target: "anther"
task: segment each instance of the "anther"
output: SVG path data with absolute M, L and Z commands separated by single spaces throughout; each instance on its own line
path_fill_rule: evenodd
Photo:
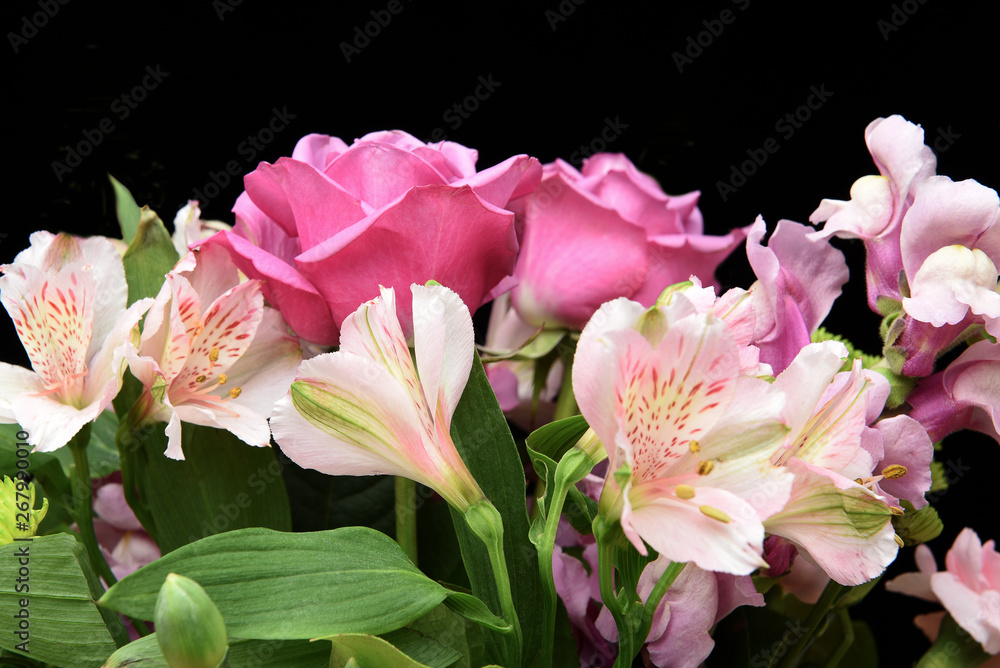
M 731 523 L 731 518 L 726 513 L 716 508 L 706 505 L 702 505 L 698 508 L 703 514 L 711 518 L 724 523 Z
M 675 487 L 675 493 L 678 498 L 685 499 L 689 499 L 695 497 L 695 488 L 689 485 L 680 484 Z
M 230 398 L 234 399 L 241 395 L 242 389 L 241 387 L 232 387 L 229 392 Z
M 898 464 L 892 464 L 884 468 L 881 473 L 882 476 L 887 479 L 897 479 L 903 476 L 907 473 L 907 469 L 905 466 Z

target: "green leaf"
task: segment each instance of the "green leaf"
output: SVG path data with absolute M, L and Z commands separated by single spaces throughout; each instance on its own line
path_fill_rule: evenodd
M 371 635 L 361 634 L 339 634 L 325 638 L 333 643 L 330 659 L 330 668 L 346 668 L 350 665 L 349 661 L 353 659 L 360 668 L 381 668 L 385 667 L 400 668 L 430 668 L 426 665 L 414 660 L 385 640 Z
M 128 305 L 142 298 L 155 297 L 163 283 L 166 275 L 175 265 L 179 257 L 168 232 L 159 217 L 147 207 L 143 207 L 137 229 L 122 259 L 128 286 Z
M 165 457 L 166 441 L 163 424 L 159 423 L 132 430 L 123 429 L 119 435 L 119 449 L 123 463 L 123 474 L 127 471 L 142 496 L 142 508 L 134 509 L 164 554 L 206 536 L 235 529 L 261 526 L 285 532 L 291 529 L 291 517 L 281 467 L 272 449 L 255 447 L 246 444 L 228 431 L 186 423 L 182 423 L 182 445 L 186 460 L 175 460 Z
M 115 638 L 127 643 L 127 635 L 117 615 L 97 609 L 93 599 L 100 594 L 100 582 L 92 573 L 83 547 L 70 534 L 58 534 L 0 545 L 0 563 L 4 563 L 4 577 L 0 583 L 0 647 L 45 662 L 68 668 L 98 668 L 116 648 Z M 22 610 L 27 616 L 24 620 L 18 617 Z M 19 649 L 18 643 L 28 642 Z
M 501 632 L 505 632 L 511 628 L 510 623 L 498 616 L 493 614 L 481 600 L 474 595 L 455 591 L 450 591 L 443 604 L 454 612 L 483 626 Z
M 350 526 L 367 526 L 391 535 L 395 527 L 394 502 L 394 478 L 390 476 L 330 476 L 311 469 L 303 469 L 287 458 L 283 453 L 278 453 L 278 461 L 282 468 L 282 475 L 287 490 L 293 527 L 295 531 L 318 531 Z
M 135 235 L 140 221 L 140 209 L 128 189 L 116 179 L 109 174 L 109 178 L 115 194 L 117 215 L 122 232 L 122 237 L 126 244 L 130 243 Z
M 322 641 L 313 642 L 305 640 L 252 640 L 231 638 L 227 662 L 228 668 L 328 668 L 330 656 L 330 645 Z M 103 668 L 169 668 L 160 650 L 156 635 L 154 633 L 130 643 L 116 651 L 108 660 Z
M 536 452 L 545 455 L 553 461 L 558 462 L 564 453 L 579 441 L 588 428 L 586 421 L 580 414 L 544 425 L 530 434 L 527 438 L 527 446 Z
M 212 536 L 177 549 L 120 581 L 101 598 L 101 604 L 133 617 L 151 620 L 158 591 L 171 571 L 198 581 L 219 608 L 230 634 L 236 637 L 272 639 L 307 639 L 342 633 L 385 633 L 399 628 L 428 612 L 442 602 L 449 593 L 444 587 L 426 577 L 408 559 L 396 543 L 382 533 L 363 527 L 348 527 L 331 531 L 307 533 L 285 533 L 259 528 L 243 529 Z
M 440 605 L 426 615 L 402 628 L 381 636 L 413 659 L 434 668 L 471 668 L 469 645 L 466 636 L 465 620 L 451 611 L 445 605 Z
M 537 570 L 537 552 L 529 540 L 524 470 L 509 428 L 480 362 L 477 356 L 466 389 L 453 417 L 451 432 L 455 445 L 472 474 L 502 517 L 504 530 L 504 548 L 515 606 L 521 624 L 526 658 L 534 656 L 540 647 L 541 599 L 542 591 Z M 462 554 L 473 592 L 494 611 L 499 610 L 494 577 L 485 547 L 468 528 L 461 514 L 453 510 L 452 515 Z M 496 660 L 501 654 L 501 641 L 495 633 L 488 632 L 485 639 L 488 660 Z

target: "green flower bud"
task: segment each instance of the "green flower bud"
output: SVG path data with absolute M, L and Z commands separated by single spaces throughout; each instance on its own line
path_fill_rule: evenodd
M 203 588 L 195 581 L 181 575 L 170 573 L 158 594 L 154 615 L 156 634 L 161 651 L 170 668 L 217 668 L 223 664 L 227 651 L 227 635 L 224 621 L 220 612 Z

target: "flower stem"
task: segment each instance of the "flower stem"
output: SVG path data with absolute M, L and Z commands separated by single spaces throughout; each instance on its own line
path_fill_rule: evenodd
M 785 656 L 784 661 L 780 664 L 781 668 L 793 668 L 798 665 L 798 660 L 807 647 L 814 634 L 826 617 L 830 609 L 844 589 L 843 585 L 831 580 L 827 585 L 819 599 L 810 612 L 806 620 L 806 631 L 801 635 Z
M 659 579 L 643 605 L 640 627 L 637 637 L 644 639 L 648 636 L 655 613 L 663 597 L 684 568 L 686 563 L 671 562 Z
M 87 448 L 90 439 L 91 423 L 86 423 L 68 444 L 74 460 L 73 479 L 74 505 L 73 514 L 77 524 L 81 539 L 87 551 L 93 570 L 104 579 L 108 587 L 114 585 L 117 581 L 101 551 L 97 540 L 93 522 L 92 501 L 93 491 L 90 476 Z
M 552 488 L 546 491 L 545 505 L 546 517 L 544 532 L 537 547 L 540 579 L 545 595 L 543 602 L 542 666 L 552 665 L 556 610 L 558 598 L 554 580 L 553 565 L 554 544 L 563 507 L 570 488 L 585 477 L 593 468 L 595 464 L 589 456 L 581 450 L 575 448 L 566 452 L 556 467 Z
M 504 620 L 511 624 L 511 632 L 504 635 L 507 655 L 505 665 L 510 666 L 521 666 L 523 637 L 510 586 L 510 580 L 504 551 L 502 518 L 494 506 L 485 497 L 482 501 L 470 507 L 463 514 L 470 528 L 485 544 L 495 579 L 500 606 Z
M 413 564 L 417 566 L 417 535 L 416 512 L 416 481 L 400 476 L 395 476 L 395 518 L 396 540 Z
M 631 603 L 623 600 L 617 595 L 614 583 L 614 546 L 620 532 L 607 527 L 603 518 L 599 516 L 594 520 L 594 532 L 598 548 L 598 569 L 600 593 L 605 606 L 610 610 L 615 621 L 618 633 L 618 655 L 613 668 L 629 668 L 638 650 L 635 646 L 635 635 L 632 627 L 630 611 Z
M 553 421 L 577 415 L 579 411 L 572 385 L 572 365 L 564 363 L 563 381 L 558 395 L 554 412 Z

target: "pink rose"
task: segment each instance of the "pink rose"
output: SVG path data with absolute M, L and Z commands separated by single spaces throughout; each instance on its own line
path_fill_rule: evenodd
M 510 205 L 524 217 L 523 229 L 518 231 L 521 248 L 515 272 L 518 283 L 512 293 L 512 303 L 522 318 L 530 324 L 581 329 L 601 304 L 623 296 L 650 307 L 664 288 L 695 275 L 711 285 L 715 269 L 746 236 L 746 231 L 738 228 L 723 236 L 704 236 L 702 216 L 697 207 L 698 191 L 678 196 L 667 196 L 652 177 L 637 170 L 623 154 L 598 154 L 585 161 L 581 172 L 561 160 L 545 166 L 541 187 Z
M 263 280 L 264 297 L 279 309 L 296 334 L 310 342 L 334 346 L 339 340 L 339 324 L 365 301 L 379 295 L 380 286 L 398 288 L 400 320 L 405 331 L 411 331 L 410 284 L 436 280 L 458 293 L 471 311 L 508 288 L 518 247 L 514 232 L 514 214 L 505 209 L 509 200 L 532 192 L 542 175 L 538 160 L 521 154 L 483 171 L 476 172 L 477 152 L 454 142 L 426 144 L 399 130 L 370 133 L 349 146 L 337 137 L 313 134 L 300 139 L 291 158 L 279 158 L 275 164 L 262 163 L 244 179 L 246 189 L 233 208 L 237 221 L 233 232 L 222 231 L 204 243 L 224 245 L 247 277 Z

